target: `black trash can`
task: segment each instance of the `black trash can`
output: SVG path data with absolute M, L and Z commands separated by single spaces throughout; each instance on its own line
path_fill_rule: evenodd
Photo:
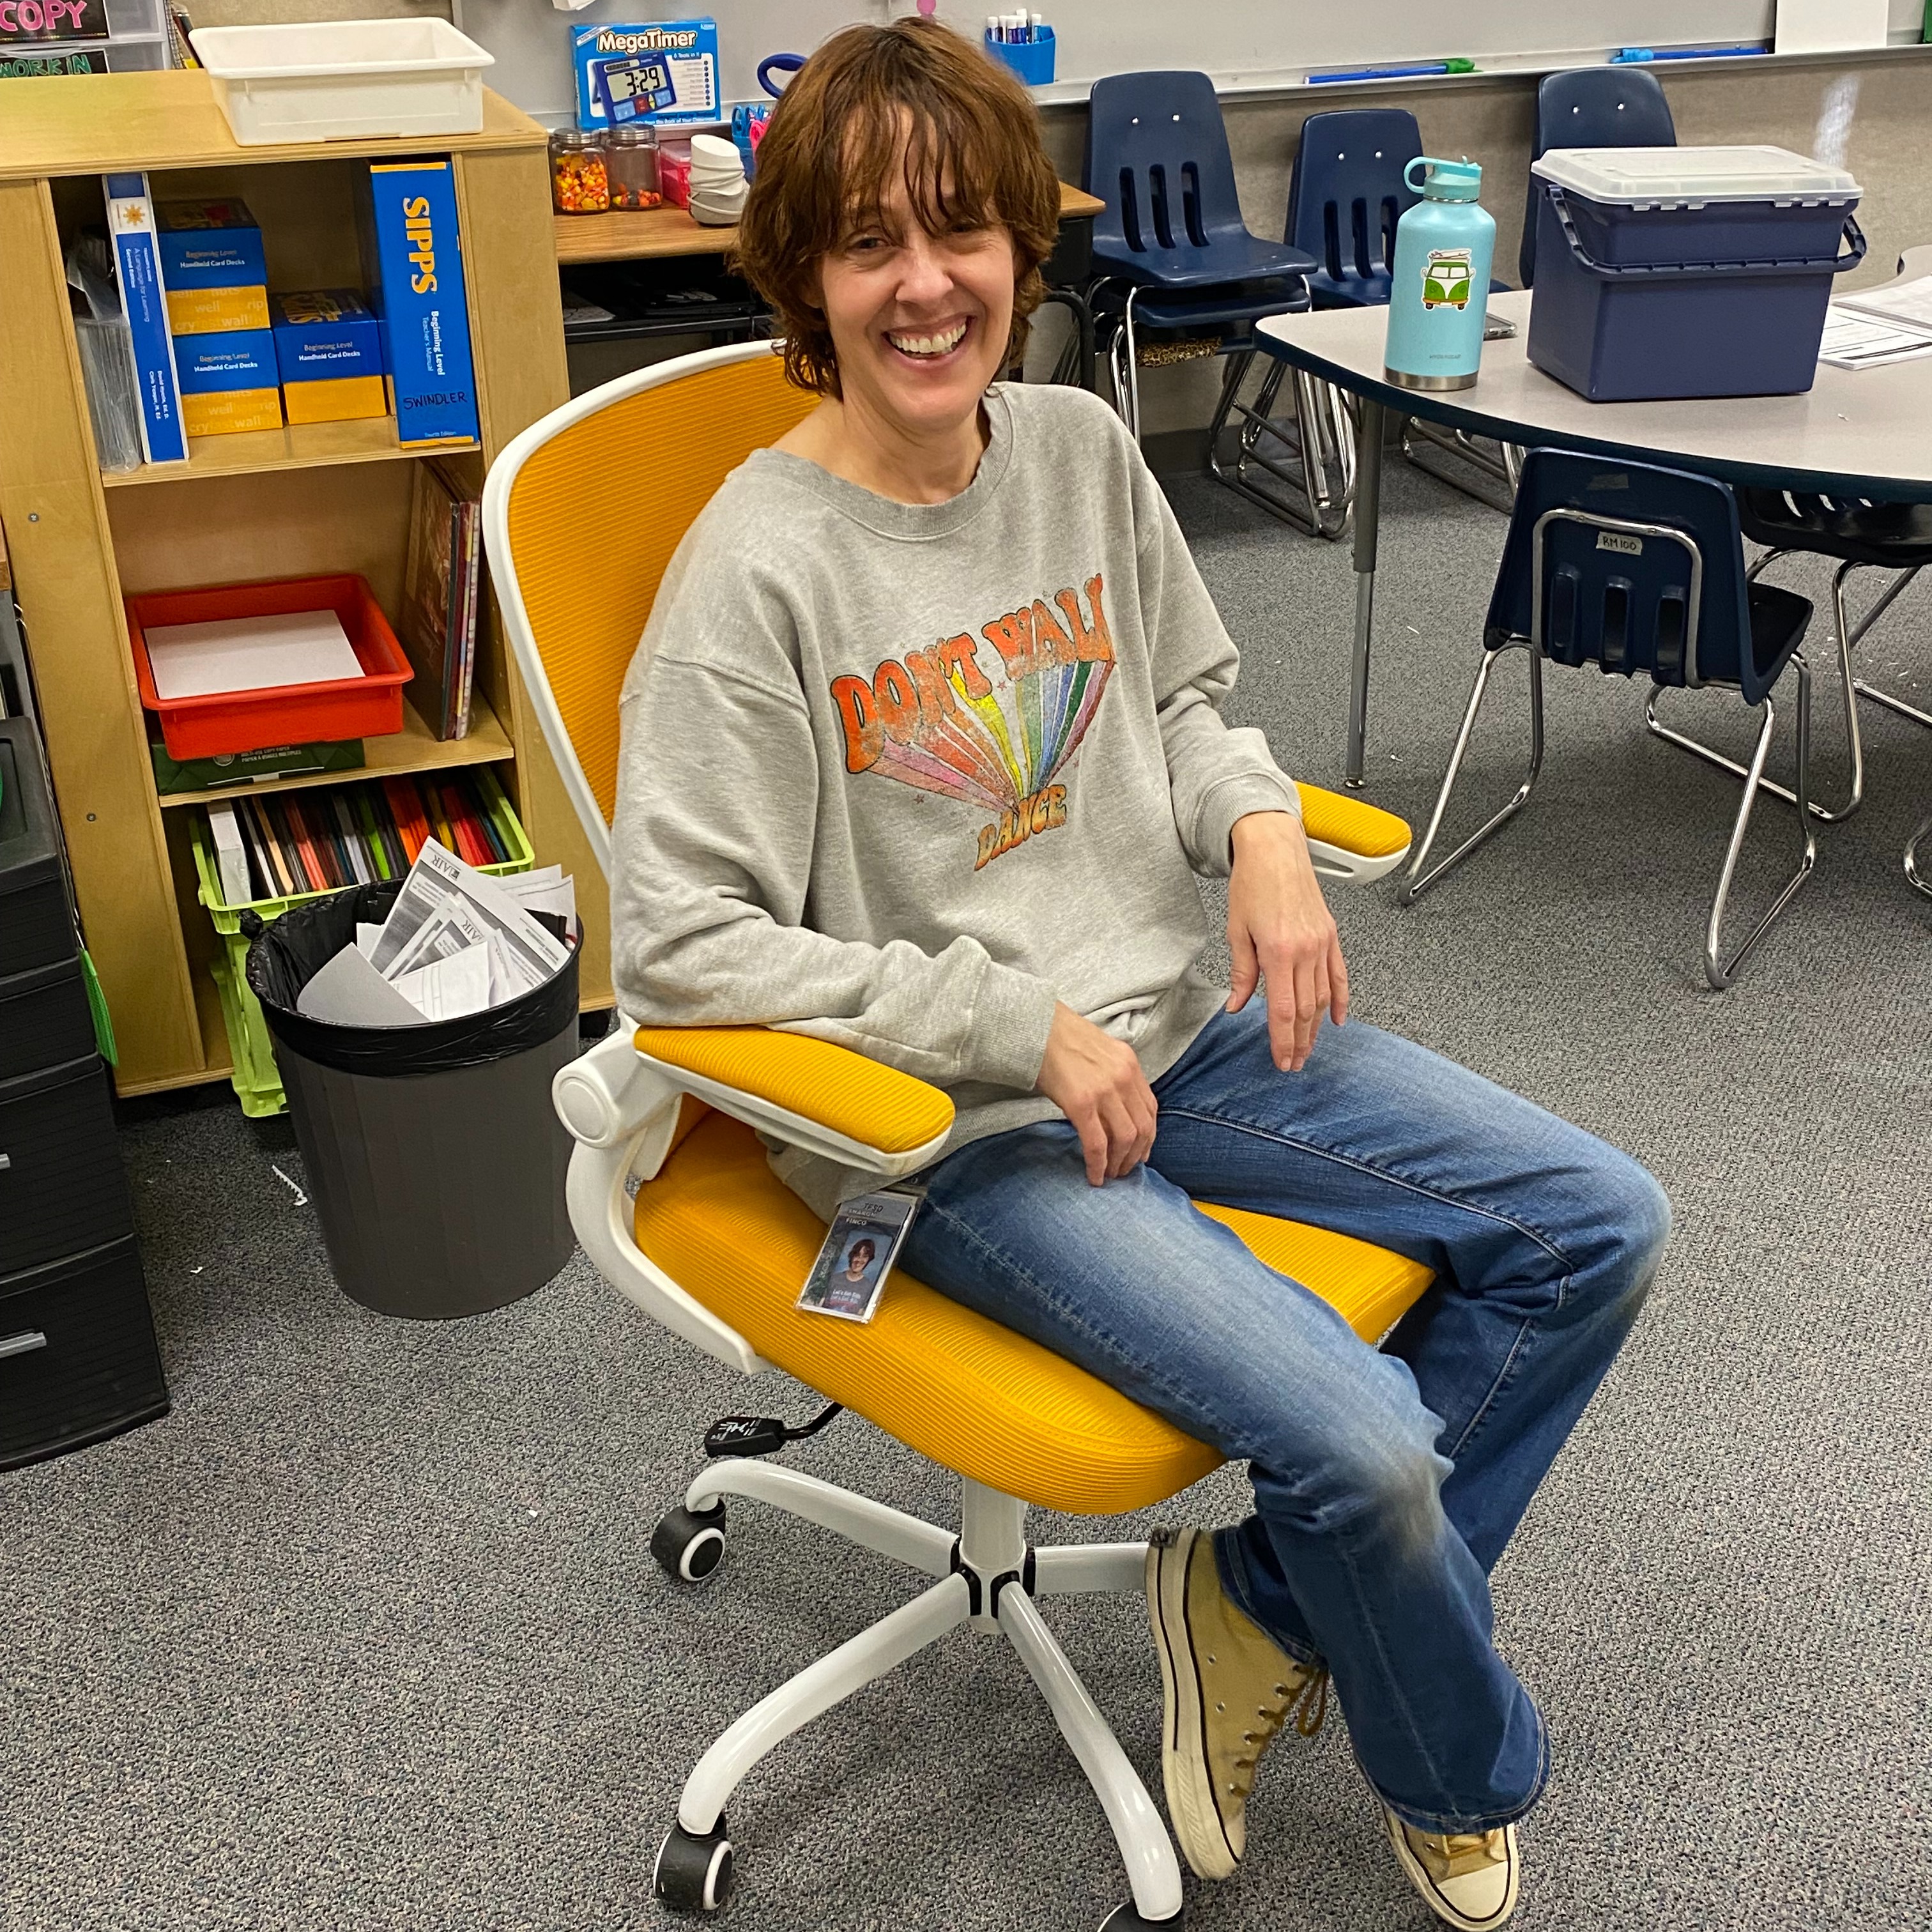
M 576 952 L 549 982 L 512 1001 L 464 1018 L 389 1028 L 351 1028 L 308 1018 L 296 1009 L 307 981 L 354 938 L 356 923 L 386 919 L 401 883 L 388 881 L 350 889 L 291 910 L 253 936 L 246 976 L 266 1017 L 328 1253 L 339 1286 L 359 1304 L 383 1314 L 422 1319 L 446 1319 L 496 1310 L 532 1294 L 558 1274 L 574 1251 L 564 1193 L 571 1143 L 551 1105 L 551 1080 L 578 1052 L 578 963 Z

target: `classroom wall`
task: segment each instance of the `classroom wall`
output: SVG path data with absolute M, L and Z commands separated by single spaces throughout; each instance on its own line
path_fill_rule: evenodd
M 1835 143 L 1865 192 L 1858 214 L 1870 244 L 1868 260 L 1841 286 L 1888 280 L 1904 248 L 1932 240 L 1932 152 L 1927 131 L 1932 122 L 1932 56 L 1720 68 L 1660 76 L 1682 142 L 1696 145 L 1771 144 L 1824 157 Z M 1256 234 L 1277 237 L 1283 232 L 1290 176 L 1301 124 L 1309 112 L 1339 106 L 1406 106 L 1416 113 L 1426 152 L 1476 159 L 1485 169 L 1484 205 L 1498 220 L 1497 274 L 1514 284 L 1532 132 L 1536 80 L 1529 76 L 1372 91 L 1351 89 L 1347 100 L 1316 99 L 1306 93 L 1223 103 L 1244 215 Z M 1159 468 L 1198 467 L 1218 389 L 1220 364 L 1204 362 L 1143 373 L 1142 405 L 1150 457 Z M 1078 180 L 1085 134 L 1084 107 L 1048 108 L 1042 118 L 1049 152 L 1064 178 Z M 1050 314 L 1042 325 L 1042 353 L 1058 341 L 1059 324 Z
M 399 17 L 452 17 L 450 0 L 186 0 L 195 27 L 305 22 L 316 21 Z

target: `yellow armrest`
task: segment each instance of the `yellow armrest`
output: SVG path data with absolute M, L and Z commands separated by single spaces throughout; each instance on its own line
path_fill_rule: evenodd
M 950 1131 L 955 1113 L 950 1097 L 926 1082 L 836 1045 L 812 1037 L 760 1027 L 672 1028 L 646 1027 L 634 1035 L 635 1049 L 647 1059 L 735 1090 L 886 1154 L 904 1154 L 926 1147 Z
M 1403 819 L 1356 798 L 1297 782 L 1301 801 L 1304 832 L 1309 839 L 1372 860 L 1384 859 L 1406 852 L 1411 842 L 1410 828 Z

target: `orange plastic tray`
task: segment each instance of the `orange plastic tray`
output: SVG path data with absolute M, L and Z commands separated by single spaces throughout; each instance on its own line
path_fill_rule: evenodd
M 132 596 L 124 602 L 140 694 L 144 706 L 158 715 L 167 752 L 178 760 L 283 746 L 386 735 L 403 729 L 401 687 L 413 674 L 367 581 L 358 574 L 344 574 Z M 360 678 L 207 695 L 164 703 L 155 688 L 143 627 L 324 610 L 335 613 L 364 670 Z

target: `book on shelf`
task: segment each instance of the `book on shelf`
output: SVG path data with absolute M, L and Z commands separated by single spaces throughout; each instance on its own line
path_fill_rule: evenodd
M 188 454 L 153 205 L 144 172 L 112 173 L 104 177 L 106 214 L 124 311 L 129 327 L 136 372 L 142 454 L 150 464 L 183 460 Z
M 320 892 L 404 877 L 426 842 L 434 838 L 478 868 L 506 862 L 514 856 L 474 776 L 460 772 L 416 774 L 211 802 L 206 808 L 225 907 Z
M 364 278 L 382 319 L 387 377 L 401 447 L 478 437 L 478 420 L 460 232 L 452 168 L 446 159 L 370 164 L 363 231 Z
M 398 636 L 417 678 L 413 703 L 434 736 L 440 740 L 461 739 L 470 728 L 482 560 L 480 542 L 480 504 L 449 466 L 432 459 L 416 464 L 406 560 L 404 611 Z

